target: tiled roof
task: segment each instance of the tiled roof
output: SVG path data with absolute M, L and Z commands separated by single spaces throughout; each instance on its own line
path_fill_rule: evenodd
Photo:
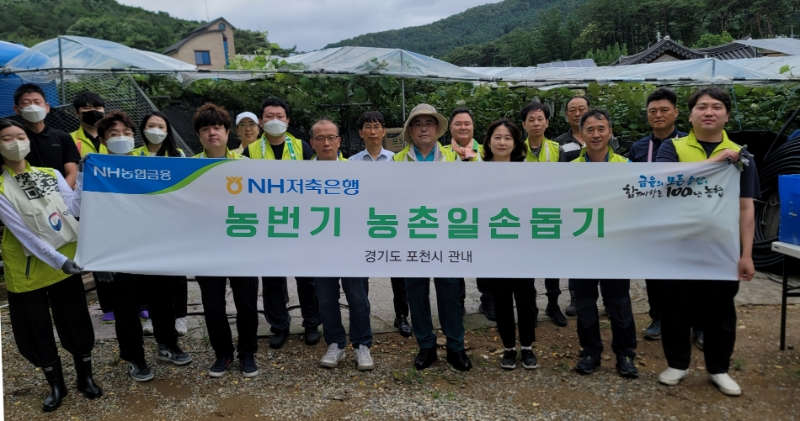
M 697 49 L 691 49 L 672 40 L 668 37 L 664 37 L 663 39 L 647 49 L 634 55 L 626 56 L 622 56 L 611 65 L 621 65 L 644 64 L 651 63 L 661 56 L 668 53 L 680 59 L 685 60 L 704 58 L 715 58 L 724 60 L 750 58 L 756 57 L 756 49 L 736 42 L 719 46 Z

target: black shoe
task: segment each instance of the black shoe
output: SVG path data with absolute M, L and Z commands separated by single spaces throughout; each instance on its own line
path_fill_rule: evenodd
M 662 324 L 660 319 L 654 319 L 648 327 L 644 331 L 643 338 L 650 340 L 661 340 L 661 334 Z
M 694 331 L 693 336 L 693 340 L 695 344 L 699 350 L 703 350 L 704 348 L 704 336 L 703 331 Z
M 465 351 L 463 350 L 458 352 L 447 350 L 447 362 L 454 368 L 460 371 L 468 371 L 472 368 L 472 364 Z
M 51 392 L 45 399 L 42 406 L 43 412 L 50 412 L 59 408 L 63 399 L 68 393 L 64 380 L 62 365 L 61 366 L 60 358 L 52 367 L 43 367 L 43 371 L 47 382 L 51 388 Z
M 567 326 L 567 319 L 561 311 L 557 304 L 546 308 L 546 315 L 557 325 L 562 327 Z
M 588 356 L 584 356 L 577 364 L 575 369 L 578 373 L 583 374 L 590 374 L 595 371 L 596 368 L 600 366 L 601 362 L 599 357 Z
M 304 339 L 305 344 L 309 346 L 315 345 L 320 342 L 320 336 L 319 331 L 317 327 L 311 328 L 305 328 Z
M 239 356 L 240 370 L 242 374 L 245 378 L 248 378 L 256 376 L 260 373 L 257 365 L 253 356 Z
M 569 305 L 566 308 L 564 312 L 566 316 L 575 317 L 577 316 L 575 301 L 574 299 L 570 299 Z
M 501 362 L 501 368 L 509 370 L 516 368 L 516 357 L 517 353 L 516 350 L 505 350 L 502 357 Z
M 219 357 L 215 362 L 209 369 L 208 373 L 210 377 L 220 377 L 224 376 L 228 368 L 232 362 L 232 357 Z
M 402 336 L 407 338 L 411 336 L 412 332 L 412 328 L 408 321 L 407 316 L 396 316 L 394 323 L 394 327 L 399 329 L 397 330 Z
M 625 357 L 617 356 L 617 360 L 616 367 L 619 373 L 622 377 L 629 378 L 638 378 L 638 370 L 633 363 L 633 357 Z
M 103 393 L 102 389 L 93 381 L 91 357 L 90 355 L 84 356 L 73 355 L 76 372 L 76 385 L 78 390 L 85 396 L 90 399 L 93 399 L 101 397 Z
M 488 320 L 492 321 L 496 321 L 495 308 L 493 304 L 483 303 L 481 303 L 479 307 L 479 312 L 485 315 Z
M 532 350 L 526 349 L 521 349 L 521 358 L 524 369 L 534 369 L 538 367 L 537 359 L 535 355 Z
M 269 344 L 270 348 L 277 349 L 282 348 L 284 345 L 289 333 L 288 331 L 279 331 L 275 332 L 271 338 L 270 337 Z
M 438 358 L 436 351 L 436 346 L 431 348 L 420 348 L 417 357 L 415 358 L 414 365 L 417 370 L 423 370 L 431 366 Z

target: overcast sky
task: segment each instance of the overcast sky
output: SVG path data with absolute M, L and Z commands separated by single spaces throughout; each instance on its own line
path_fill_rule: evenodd
M 450 0 L 281 0 L 260 1 L 248 0 L 207 0 L 208 16 L 212 19 L 223 17 L 239 29 L 268 30 L 270 42 L 276 42 L 283 47 L 297 46 L 299 52 L 320 49 L 330 43 L 367 33 L 427 24 L 478 5 L 497 2 L 501 0 L 461 0 L 457 2 Z M 204 0 L 117 0 L 122 4 L 139 7 L 152 11 L 164 11 L 175 17 L 191 20 L 206 20 L 206 10 Z

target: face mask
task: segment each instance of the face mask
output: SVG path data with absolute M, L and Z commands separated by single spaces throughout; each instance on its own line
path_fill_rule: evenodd
M 45 119 L 47 113 L 45 108 L 34 104 L 25 107 L 21 110 L 21 114 L 23 118 L 27 121 L 31 123 L 37 123 Z
M 108 139 L 106 145 L 108 150 L 114 154 L 127 154 L 133 150 L 135 142 L 133 137 L 124 136 L 121 136 Z
M 81 118 L 82 122 L 88 125 L 93 126 L 101 119 L 102 119 L 104 115 L 102 112 L 95 110 L 87 111 L 81 113 Z
M 285 133 L 287 129 L 287 124 L 279 119 L 274 119 L 267 122 L 263 124 L 264 131 L 268 134 L 272 136 L 278 136 Z
M 152 128 L 145 131 L 145 138 L 153 144 L 161 144 L 167 136 L 165 132 L 157 128 Z
M 20 161 L 24 159 L 30 152 L 30 142 L 26 140 L 27 141 L 17 140 L 13 140 L 15 141 L 0 144 L 0 155 L 1 155 L 11 161 Z

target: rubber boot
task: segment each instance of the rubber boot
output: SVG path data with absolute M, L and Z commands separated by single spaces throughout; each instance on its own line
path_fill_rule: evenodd
M 85 396 L 90 399 L 93 399 L 101 397 L 103 393 L 101 388 L 93 381 L 92 370 L 91 355 L 81 356 L 77 355 L 73 355 L 76 373 L 76 385 L 78 390 Z
M 42 406 L 43 412 L 49 412 L 54 411 L 59 408 L 63 399 L 68 393 L 64 380 L 63 371 L 60 359 L 52 366 L 42 368 L 46 379 L 51 388 L 51 392 L 45 399 Z

